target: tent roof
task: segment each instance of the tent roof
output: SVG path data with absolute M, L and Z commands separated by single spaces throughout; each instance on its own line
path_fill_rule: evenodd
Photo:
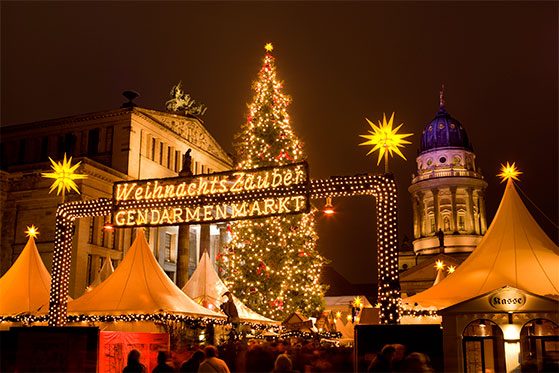
M 229 291 L 216 272 L 210 261 L 208 253 L 205 250 L 199 263 L 191 278 L 188 281 L 183 288 L 184 293 L 197 302 L 208 306 L 216 310 L 220 309 L 220 304 L 224 302 L 223 294 Z M 237 298 L 233 295 L 233 300 L 237 308 L 240 319 L 244 321 L 274 323 L 274 321 L 263 316 L 253 311 L 245 305 Z
M 8 271 L 0 279 L 0 315 L 11 315 L 36 311 L 44 304 L 48 304 L 51 281 L 51 277 L 44 264 L 36 247 L 34 238 L 30 237 L 27 243 L 17 259 Z
M 148 314 L 160 312 L 170 312 L 191 314 L 197 316 L 207 316 L 223 318 L 224 317 L 199 305 L 183 293 L 168 277 L 160 267 L 148 245 L 142 230 L 139 230 L 138 235 L 120 264 L 117 268 L 106 280 L 89 292 L 76 299 L 68 304 L 68 312 L 75 314 L 85 313 L 118 315 L 133 313 L 144 313 Z
M 412 308 L 416 303 L 423 308 L 434 307 L 438 309 L 450 306 L 507 285 L 541 295 L 554 296 L 559 295 L 559 248 L 542 230 L 528 211 L 517 192 L 513 182 L 509 180 L 497 212 L 487 232 L 475 250 L 454 272 L 436 285 L 411 297 L 403 299 L 405 305 Z
M 105 280 L 114 272 L 114 268 L 110 256 L 107 256 L 100 270 L 96 273 L 94 281 L 90 284 L 90 287 L 93 288 L 97 286 Z

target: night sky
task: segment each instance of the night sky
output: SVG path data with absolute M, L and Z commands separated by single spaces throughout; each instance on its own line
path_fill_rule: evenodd
M 369 128 L 365 117 L 377 122 L 384 114 L 396 113 L 397 124 L 404 122 L 402 132 L 415 134 L 403 152 L 408 160 L 393 158 L 389 163 L 398 184 L 400 237 L 412 237 L 412 212 L 408 190 L 422 130 L 437 114 L 441 83 L 445 83 L 446 110 L 465 127 L 487 182 L 487 215 L 492 220 L 505 187 L 496 177 L 501 163 L 514 161 L 523 173 L 519 186 L 554 223 L 558 218 L 558 2 L 326 2 L 106 2 L 1 2 L 1 122 L 2 126 L 117 108 L 125 101 L 120 92 L 131 89 L 141 92 L 137 105 L 163 111 L 171 87 L 182 79 L 184 90 L 209 107 L 204 119 L 206 127 L 227 151 L 232 152 L 231 138 L 245 121 L 252 95 L 251 85 L 262 63 L 265 42 L 273 42 L 279 78 L 284 81 L 284 91 L 294 99 L 289 109 L 294 130 L 305 144 L 312 178 L 382 172 L 382 165 L 376 166 L 376 154 L 365 158 L 368 148 L 356 146 Z M 320 250 L 349 281 L 357 283 L 376 282 L 374 202 L 371 198 L 334 199 L 338 213 L 332 217 L 319 217 Z M 537 209 L 527 205 L 552 239 L 557 242 L 558 231 Z

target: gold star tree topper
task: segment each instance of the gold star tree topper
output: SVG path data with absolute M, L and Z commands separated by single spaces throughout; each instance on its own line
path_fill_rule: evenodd
M 48 193 L 50 193 L 57 188 L 57 194 L 58 196 L 62 190 L 62 198 L 64 203 L 65 191 L 75 190 L 79 195 L 80 192 L 74 180 L 84 179 L 88 176 L 86 175 L 75 173 L 81 162 L 81 161 L 74 165 L 71 165 L 72 157 L 67 160 L 66 153 L 62 162 L 56 162 L 49 157 L 52 164 L 51 167 L 54 172 L 48 173 L 42 173 L 42 176 L 46 178 L 52 178 L 54 181 Z
M 31 227 L 27 226 L 27 230 L 23 233 L 26 233 L 26 236 L 32 238 L 37 238 L 37 237 L 39 234 L 38 228 L 33 225 Z
M 383 157 L 384 155 L 385 163 L 385 172 L 388 172 L 388 154 L 392 157 L 394 152 L 405 160 L 407 160 L 400 150 L 399 148 L 404 146 L 404 144 L 411 144 L 411 142 L 403 139 L 413 135 L 413 133 L 405 134 L 397 134 L 398 130 L 402 127 L 403 123 L 393 129 L 394 117 L 394 112 L 387 123 L 385 114 L 383 112 L 383 119 L 382 124 L 380 120 L 378 126 L 366 118 L 373 130 L 369 130 L 370 135 L 359 135 L 369 140 L 358 145 L 374 145 L 372 149 L 366 154 L 369 155 L 378 149 L 379 153 L 377 165 L 378 165 Z
M 501 164 L 501 173 L 496 176 L 501 177 L 501 183 L 510 179 L 513 179 L 518 181 L 518 175 L 523 174 L 515 167 L 515 161 L 511 166 L 508 161 L 506 165 Z
M 264 48 L 266 48 L 264 49 L 268 52 L 271 52 L 273 50 L 273 46 L 272 43 L 267 43 Z

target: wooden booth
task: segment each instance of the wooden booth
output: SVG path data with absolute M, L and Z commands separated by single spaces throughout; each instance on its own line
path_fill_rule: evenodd
M 445 372 L 485 372 L 540 371 L 559 371 L 559 300 L 538 295 L 509 286 L 505 286 L 488 293 L 467 300 L 439 311 L 442 316 L 444 355 Z

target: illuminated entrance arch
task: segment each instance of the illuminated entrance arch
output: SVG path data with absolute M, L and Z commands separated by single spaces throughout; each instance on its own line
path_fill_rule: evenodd
M 378 300 L 380 304 L 381 323 L 398 323 L 401 313 L 398 268 L 397 225 L 397 204 L 396 187 L 392 174 L 378 175 L 366 174 L 315 180 L 310 180 L 306 161 L 286 166 L 271 167 L 248 170 L 238 170 L 186 177 L 130 181 L 115 183 L 113 198 L 71 202 L 60 205 L 57 211 L 54 247 L 53 267 L 49 309 L 49 326 L 62 326 L 66 324 L 67 308 L 71 261 L 71 250 L 74 220 L 86 217 L 112 215 L 114 226 L 127 228 L 151 226 L 194 224 L 203 224 L 222 221 L 260 218 L 264 217 L 309 212 L 311 199 L 372 195 L 376 200 L 376 210 L 378 251 Z

